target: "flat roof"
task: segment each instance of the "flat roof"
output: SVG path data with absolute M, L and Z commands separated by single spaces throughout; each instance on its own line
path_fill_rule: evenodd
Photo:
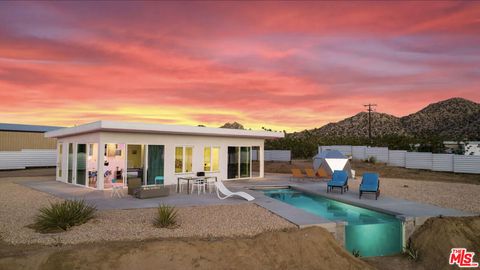
M 64 127 L 52 126 L 33 125 L 21 124 L 1 123 L 0 124 L 0 131 L 5 131 L 26 132 L 33 132 L 42 133 L 50 131 L 57 130 L 62 128 Z
M 235 129 L 191 126 L 142 123 L 111 121 L 102 120 L 86 124 L 56 130 L 45 133 L 45 137 L 54 138 L 58 138 L 65 137 L 87 133 L 104 131 L 113 132 L 142 133 L 167 134 L 189 135 L 206 136 L 235 137 L 272 139 L 275 138 L 284 138 L 284 132 L 259 131 Z

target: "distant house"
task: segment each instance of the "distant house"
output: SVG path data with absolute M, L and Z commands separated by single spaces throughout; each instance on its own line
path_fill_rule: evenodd
M 14 124 L 0 123 L 0 170 L 23 169 L 33 167 L 51 167 L 55 166 L 56 160 L 55 147 L 56 149 L 56 138 L 45 138 L 44 133 L 61 128 L 56 126 L 46 126 L 34 125 Z
M 32 125 L 16 124 L 0 123 L 0 151 L 20 151 L 26 149 L 56 149 L 56 139 L 52 138 L 45 138 L 44 133 L 46 132 L 55 130 L 61 128 L 56 126 L 48 126 Z
M 451 153 L 465 155 L 476 155 L 474 156 L 480 155 L 480 141 L 444 141 L 443 143 L 445 147 L 445 152 L 447 153 Z

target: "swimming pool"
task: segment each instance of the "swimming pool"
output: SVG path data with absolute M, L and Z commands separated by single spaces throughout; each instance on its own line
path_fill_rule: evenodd
M 382 256 L 396 254 L 402 252 L 403 236 L 403 226 L 400 220 L 391 215 L 351 205 L 316 195 L 312 195 L 291 189 L 274 189 L 270 190 L 263 190 L 264 194 L 268 196 L 332 221 L 343 221 L 347 223 L 345 227 L 345 248 L 351 252 L 359 251 L 361 257 L 376 256 Z

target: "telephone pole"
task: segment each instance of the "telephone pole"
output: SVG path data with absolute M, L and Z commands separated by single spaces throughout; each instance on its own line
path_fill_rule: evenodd
M 374 111 L 374 110 L 377 105 L 378 104 L 369 104 L 371 103 L 364 105 L 365 108 L 366 106 L 368 113 L 368 132 L 370 144 L 371 145 L 373 144 L 371 130 L 371 112 Z

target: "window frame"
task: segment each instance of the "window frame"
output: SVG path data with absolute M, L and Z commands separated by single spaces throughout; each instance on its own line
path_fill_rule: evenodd
M 213 145 L 203 146 L 203 171 L 213 173 L 220 172 L 220 152 L 221 148 L 222 147 Z M 205 170 L 205 150 L 206 148 L 210 148 L 210 170 Z M 213 153 L 214 153 L 213 149 L 216 148 L 218 149 L 218 166 L 217 170 L 213 170 Z
M 192 174 L 194 166 L 193 167 L 194 159 L 194 146 L 192 145 L 175 145 L 174 152 L 174 173 L 175 175 L 186 174 Z M 176 169 L 177 169 L 176 165 L 176 161 L 177 157 L 176 152 L 177 148 L 182 148 L 182 170 L 181 172 L 177 172 Z M 186 148 L 191 148 L 191 171 L 186 172 Z

